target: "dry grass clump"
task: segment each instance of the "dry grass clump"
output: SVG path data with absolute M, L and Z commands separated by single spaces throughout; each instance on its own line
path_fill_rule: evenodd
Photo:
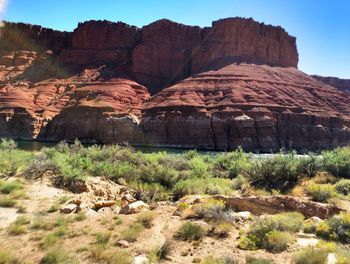
M 192 241 L 195 240 L 200 240 L 205 234 L 205 230 L 199 225 L 195 223 L 189 222 L 185 222 L 187 223 L 182 224 L 178 231 L 177 232 L 176 237 L 177 237 L 182 240 Z

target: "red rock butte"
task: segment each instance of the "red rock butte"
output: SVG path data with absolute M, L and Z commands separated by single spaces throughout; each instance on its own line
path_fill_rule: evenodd
M 298 55 L 295 37 L 290 36 L 284 29 L 243 18 L 228 18 L 213 22 L 211 27 L 188 26 L 164 19 L 152 23 L 140 29 L 121 22 L 91 21 L 80 23 L 73 32 L 62 32 L 26 24 L 6 22 L 1 30 L 0 53 L 0 137 L 29 140 L 54 141 L 79 139 L 87 143 L 128 143 L 132 145 L 206 149 L 211 150 L 231 150 L 240 146 L 249 151 L 273 152 L 282 148 L 301 150 L 320 150 L 350 144 L 350 104 L 349 81 L 308 75 L 298 70 Z

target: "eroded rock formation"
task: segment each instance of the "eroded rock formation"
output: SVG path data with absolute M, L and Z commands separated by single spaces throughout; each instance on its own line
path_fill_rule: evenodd
M 230 18 L 213 22 L 212 27 L 204 28 L 184 25 L 167 20 L 160 20 L 140 29 L 121 22 L 90 21 L 79 24 L 75 32 L 61 32 L 30 25 L 7 23 L 1 30 L 0 57 L 0 137 L 10 137 L 18 139 L 59 141 L 79 139 L 85 142 L 108 143 L 129 143 L 137 145 L 228 150 L 239 146 L 252 151 L 275 151 L 281 148 L 308 149 L 316 150 L 350 144 L 350 95 L 319 81 L 297 70 L 298 57 L 295 38 L 288 35 L 282 28 L 258 23 L 251 19 Z M 335 86 L 333 81 L 325 81 Z
M 334 77 L 326 77 L 315 75 L 313 75 L 314 78 L 322 82 L 332 86 L 335 87 L 341 91 L 345 92 L 350 93 L 350 79 L 342 79 Z

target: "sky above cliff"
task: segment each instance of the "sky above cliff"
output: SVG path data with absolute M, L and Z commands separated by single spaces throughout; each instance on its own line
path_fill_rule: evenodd
M 71 31 L 76 27 L 78 22 L 94 19 L 104 19 L 112 21 L 121 21 L 141 27 L 161 18 L 166 18 L 189 25 L 210 26 L 212 21 L 222 18 L 238 16 L 245 17 L 251 17 L 260 22 L 282 26 L 290 34 L 297 37 L 297 42 L 299 54 L 299 69 L 310 74 L 316 74 L 350 79 L 350 0 L 292 0 L 288 1 L 274 0 L 152 0 L 62 0 L 58 1 L 44 0 L 9 0 L 6 5 L 5 0 L 0 0 L 0 13 L 6 21 L 30 23 L 61 30 Z

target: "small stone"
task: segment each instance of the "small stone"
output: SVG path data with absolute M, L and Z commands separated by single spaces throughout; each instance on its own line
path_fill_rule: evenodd
M 94 203 L 94 208 L 97 210 L 104 207 L 110 207 L 115 205 L 115 201 L 111 200 L 107 201 L 99 201 Z
M 147 211 L 150 209 L 149 205 L 145 203 L 142 201 L 136 201 L 121 208 L 120 213 L 123 214 L 133 214 L 142 212 Z
M 298 238 L 297 240 L 297 244 L 302 247 L 313 247 L 317 245 L 318 243 L 318 239 L 314 238 Z
M 60 210 L 61 214 L 62 213 L 68 214 L 76 211 L 78 206 L 75 204 L 66 204 L 68 205 L 64 205 Z
M 134 264 L 145 264 L 149 263 L 149 261 L 147 257 L 147 255 L 143 254 L 142 255 L 136 256 L 134 259 Z
M 327 255 L 327 259 L 326 264 L 335 264 L 337 263 L 337 259 L 335 254 L 334 253 L 330 253 Z
M 131 194 L 127 193 L 126 194 L 125 193 L 121 199 L 121 206 L 123 207 L 136 201 L 137 201 Z
M 128 241 L 124 240 L 119 240 L 117 243 L 117 245 L 123 248 L 127 248 L 131 245 L 130 244 Z
M 252 214 L 248 211 L 241 211 L 243 212 L 238 212 L 237 211 L 236 216 L 242 220 L 249 220 L 252 216 Z

